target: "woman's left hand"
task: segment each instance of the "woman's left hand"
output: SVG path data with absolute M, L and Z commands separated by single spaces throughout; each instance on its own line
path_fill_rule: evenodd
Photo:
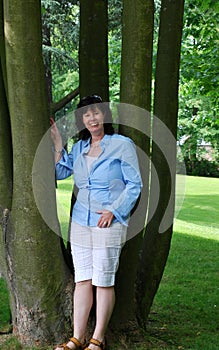
M 97 224 L 99 228 L 106 228 L 110 227 L 111 224 L 114 217 L 114 215 L 111 211 L 105 210 L 104 209 L 96 212 L 99 214 L 101 214 L 101 215 L 98 221 L 98 224 Z

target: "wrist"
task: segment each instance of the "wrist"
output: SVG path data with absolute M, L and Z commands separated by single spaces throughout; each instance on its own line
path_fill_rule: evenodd
M 58 149 L 54 148 L 54 152 L 61 154 L 62 153 L 62 149 Z

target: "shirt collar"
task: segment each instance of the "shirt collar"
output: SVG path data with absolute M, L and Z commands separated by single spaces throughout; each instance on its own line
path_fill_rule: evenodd
M 103 146 L 109 143 L 111 136 L 112 135 L 105 134 L 101 141 L 100 140 L 100 145 Z M 90 148 L 90 142 L 91 138 L 87 138 L 89 139 L 85 140 L 84 147 L 85 149 Z

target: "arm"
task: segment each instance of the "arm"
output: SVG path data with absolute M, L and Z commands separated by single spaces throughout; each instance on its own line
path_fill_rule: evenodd
M 61 136 L 55 122 L 53 118 L 50 118 L 51 132 L 51 138 L 53 142 L 54 146 L 55 160 L 56 163 L 61 159 L 62 155 L 62 148 L 63 150 L 62 140 Z
M 56 164 L 56 178 L 59 179 L 63 179 L 68 177 L 72 174 L 73 170 L 73 156 L 72 152 L 68 155 L 64 148 L 63 149 L 62 139 L 58 129 L 55 122 L 53 118 L 50 118 L 51 130 L 51 138 L 53 142 L 54 148 L 54 156 Z

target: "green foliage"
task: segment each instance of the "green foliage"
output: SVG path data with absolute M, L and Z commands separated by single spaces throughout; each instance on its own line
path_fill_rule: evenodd
M 109 32 L 115 32 L 120 39 L 121 39 L 121 35 L 122 17 L 122 0 L 108 0 L 108 9 L 109 27 Z
M 52 99 L 56 102 L 56 88 L 60 89 L 59 83 L 56 79 L 57 75 L 61 76 L 63 75 L 62 81 L 64 80 L 64 76 L 66 76 L 67 72 L 71 74 L 78 72 L 78 56 L 79 34 L 79 8 L 78 1 L 63 1 L 59 0 L 55 1 L 51 0 L 43 0 L 42 2 L 43 43 L 43 47 L 44 61 L 48 71 L 51 71 L 53 76 L 53 89 L 55 97 Z M 74 85 L 73 89 L 77 88 L 78 80 L 76 80 L 70 85 Z M 62 91 L 62 97 L 69 92 L 64 89 Z
M 184 159 L 184 160 L 186 167 L 186 173 L 189 175 L 199 176 L 212 177 L 219 177 L 219 169 L 218 162 L 214 161 L 209 161 L 206 159 L 197 160 L 197 159 L 192 162 L 187 158 Z
M 191 163 L 194 159 L 200 161 L 202 160 L 202 156 L 199 152 L 199 144 L 208 142 L 214 148 L 214 161 L 218 160 L 219 138 L 219 120 L 218 116 L 219 112 L 218 103 L 219 79 L 218 70 L 219 67 L 217 58 L 219 53 L 218 42 L 218 25 L 216 8 L 218 7 L 215 1 L 209 0 L 205 1 L 196 0 L 192 2 L 186 1 L 185 12 L 185 19 L 181 57 L 181 72 L 179 102 L 179 140 L 187 138 L 190 141 L 184 144 L 182 151 L 184 155 Z
M 53 75 L 53 97 L 54 101 L 58 101 L 62 99 L 63 95 L 65 95 L 71 92 L 75 87 L 79 85 L 79 80 L 78 71 L 74 71 L 69 69 L 65 71 L 67 72 L 60 75 L 56 72 Z M 67 105 L 60 111 L 56 114 L 59 118 L 65 115 L 75 109 L 76 105 L 74 101 L 72 101 Z
M 120 76 L 121 56 L 121 38 L 117 38 L 117 33 L 111 32 L 110 31 L 108 41 L 109 39 L 109 78 L 110 96 L 110 100 L 114 102 L 119 102 L 120 98 Z

